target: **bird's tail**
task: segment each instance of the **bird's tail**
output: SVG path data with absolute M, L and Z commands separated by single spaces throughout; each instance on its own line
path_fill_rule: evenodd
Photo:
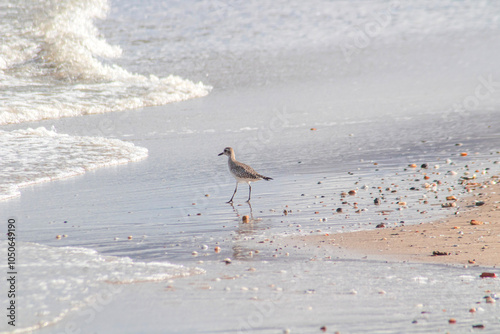
M 273 178 L 267 177 L 259 174 L 259 178 L 260 177 L 265 180 L 267 181 L 272 180 L 273 180 Z

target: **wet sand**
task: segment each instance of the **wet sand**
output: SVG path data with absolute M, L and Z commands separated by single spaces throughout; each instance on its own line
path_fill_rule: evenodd
M 363 256 L 382 258 L 389 260 L 458 264 L 488 266 L 500 266 L 500 183 L 482 188 L 478 187 L 468 196 L 457 200 L 451 217 L 430 223 L 422 223 L 417 225 L 377 228 L 373 230 L 327 235 L 318 235 L 301 237 L 301 240 L 311 244 L 323 245 L 327 244 L 336 247 L 340 247 L 350 252 Z M 471 224 L 472 219 L 476 221 L 478 225 Z M 454 214 L 459 207 L 458 214 Z M 437 253 L 442 255 L 432 255 Z

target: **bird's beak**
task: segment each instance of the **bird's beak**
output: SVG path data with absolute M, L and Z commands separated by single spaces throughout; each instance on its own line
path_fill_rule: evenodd
M 220 156 L 224 154 L 224 152 L 223 152 L 219 154 L 217 155 Z

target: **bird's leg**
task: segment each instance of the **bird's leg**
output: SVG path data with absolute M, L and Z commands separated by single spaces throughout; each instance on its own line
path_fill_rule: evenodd
M 231 198 L 227 203 L 232 203 L 233 201 L 233 199 L 237 191 L 238 183 L 237 181 L 236 186 L 234 192 Z
M 250 202 L 251 192 L 251 187 L 250 183 L 248 183 L 249 187 L 249 196 L 247 202 Z

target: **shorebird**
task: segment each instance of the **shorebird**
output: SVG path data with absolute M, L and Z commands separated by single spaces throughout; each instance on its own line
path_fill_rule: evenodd
M 267 181 L 274 179 L 264 176 L 258 173 L 251 167 L 247 165 L 237 161 L 236 162 L 234 150 L 230 147 L 226 147 L 223 152 L 219 154 L 219 156 L 224 155 L 228 156 L 228 162 L 229 170 L 232 175 L 236 180 L 236 187 L 233 194 L 231 198 L 227 203 L 232 203 L 238 187 L 238 183 L 248 183 L 249 187 L 249 196 L 247 202 L 251 201 L 250 200 L 251 194 L 251 187 L 250 183 L 258 181 L 263 179 Z

